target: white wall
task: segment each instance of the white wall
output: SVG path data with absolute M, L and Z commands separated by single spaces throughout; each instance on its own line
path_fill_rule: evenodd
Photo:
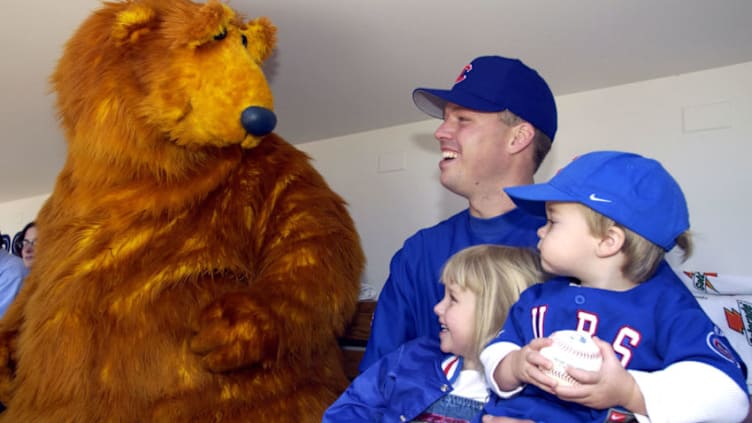
M 11 238 L 28 223 L 36 218 L 37 213 L 48 196 L 47 194 L 37 196 L 16 200 L 8 202 L 0 203 L 0 233 L 5 234 L 9 234 Z
M 749 275 L 747 240 L 751 232 L 746 224 L 752 205 L 752 174 L 747 164 L 752 156 L 752 62 L 733 66 L 558 97 L 560 127 L 552 151 L 536 177 L 537 181 L 544 181 L 576 155 L 594 150 L 611 149 L 631 151 L 660 160 L 681 184 L 690 205 L 690 217 L 696 243 L 695 254 L 681 269 L 720 272 L 735 275 Z M 361 235 L 369 262 L 364 280 L 380 288 L 387 275 L 389 259 L 405 238 L 420 228 L 431 224 L 466 206 L 463 201 L 440 187 L 438 180 L 439 150 L 432 134 L 438 123 L 435 119 L 422 122 L 299 145 L 315 159 L 315 164 L 333 188 L 346 198 Z M 384 167 L 395 171 L 379 172 L 380 161 Z
M 681 268 L 693 270 L 713 271 L 734 275 L 750 275 L 747 240 L 750 235 L 747 216 L 752 208 L 752 174 L 747 164 L 752 156 L 752 62 L 738 65 L 558 97 L 560 127 L 552 151 L 536 178 L 543 182 L 576 155 L 598 149 L 630 150 L 660 160 L 682 185 L 690 205 L 690 217 L 697 245 L 695 255 Z M 430 225 L 466 206 L 462 199 L 444 190 L 438 182 L 439 150 L 432 134 L 439 121 L 427 121 L 298 145 L 315 159 L 314 163 L 335 190 L 347 200 L 361 236 L 368 259 L 365 281 L 380 288 L 387 276 L 389 259 L 406 237 L 422 227 Z M 44 195 L 0 204 L 0 231 L 13 234 L 35 216 L 45 199 Z

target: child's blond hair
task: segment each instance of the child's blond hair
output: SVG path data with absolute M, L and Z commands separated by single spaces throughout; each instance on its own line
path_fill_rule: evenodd
M 609 228 L 613 226 L 619 227 L 625 234 L 625 240 L 621 250 L 626 259 L 621 270 L 626 278 L 635 282 L 644 282 L 653 276 L 665 255 L 664 249 L 622 225 L 582 204 L 575 203 L 582 211 L 592 236 L 601 237 L 605 236 Z M 676 245 L 683 251 L 682 260 L 686 260 L 692 253 L 693 247 L 690 231 L 685 231 L 676 238 Z M 646 219 L 651 218 L 646 215 Z
M 476 356 L 498 333 L 507 317 L 510 308 L 517 300 L 521 292 L 531 285 L 545 280 L 545 274 L 541 267 L 538 253 L 532 249 L 492 245 L 478 245 L 461 250 L 455 254 L 445 263 L 441 276 L 441 282 L 447 285 L 453 284 L 463 290 L 468 290 L 476 294 L 475 327 L 475 352 Z

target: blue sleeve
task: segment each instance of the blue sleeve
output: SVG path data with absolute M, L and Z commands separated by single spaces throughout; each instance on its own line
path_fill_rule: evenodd
M 346 390 L 326 411 L 323 417 L 322 423 L 381 422 L 387 407 L 389 371 L 399 360 L 401 353 L 401 349 L 381 358 L 355 378 Z
M 0 266 L 0 318 L 4 315 L 10 305 L 20 290 L 22 283 L 28 271 L 22 261 L 15 257 L 7 256 L 2 262 L 2 266 Z
M 674 309 L 674 313 L 669 316 L 664 315 L 663 319 L 669 322 L 658 335 L 661 341 L 659 345 L 666 365 L 687 361 L 693 361 L 703 363 L 714 367 L 723 372 L 733 379 L 740 388 L 746 392 L 747 367 L 721 330 L 710 319 L 699 306 L 693 307 L 689 303 L 685 309 Z M 671 308 L 673 304 L 666 307 Z
M 413 285 L 410 279 L 410 274 L 403 247 L 393 256 L 390 266 L 390 275 L 380 293 L 373 317 L 370 336 L 364 356 L 359 366 L 359 371 L 363 372 L 380 358 L 393 351 L 406 342 L 416 337 L 413 328 L 415 327 L 414 314 L 417 307 L 412 301 L 413 296 L 408 291 Z
M 655 314 L 651 317 L 657 326 L 656 343 L 663 362 L 654 368 L 664 368 L 668 365 L 684 361 L 700 362 L 714 367 L 725 373 L 737 383 L 746 392 L 746 366 L 723 333 L 707 315 L 692 294 L 677 277 L 668 264 L 664 261 L 654 277 L 657 280 L 648 282 L 664 289 L 656 295 L 662 297 L 672 296 L 672 301 L 661 301 L 657 304 Z M 660 286 L 655 282 L 661 282 Z

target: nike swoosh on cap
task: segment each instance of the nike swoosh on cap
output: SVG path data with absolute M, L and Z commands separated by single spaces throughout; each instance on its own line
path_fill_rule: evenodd
M 597 197 L 595 193 L 591 193 L 593 194 L 590 194 L 589 198 L 591 201 L 600 202 L 605 202 L 609 203 L 613 201 L 606 199 L 598 197 Z

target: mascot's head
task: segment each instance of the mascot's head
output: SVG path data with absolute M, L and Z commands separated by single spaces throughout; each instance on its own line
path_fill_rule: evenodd
M 240 146 L 246 148 L 255 147 L 276 125 L 276 117 L 272 111 L 273 98 L 260 65 L 274 49 L 276 28 L 264 17 L 244 24 L 233 10 L 216 0 L 201 4 L 183 0 L 132 0 L 119 3 L 107 3 L 85 21 L 68 42 L 52 79 L 60 116 L 67 135 L 71 154 L 85 155 L 90 159 L 147 168 L 170 173 L 163 165 L 183 155 Z

